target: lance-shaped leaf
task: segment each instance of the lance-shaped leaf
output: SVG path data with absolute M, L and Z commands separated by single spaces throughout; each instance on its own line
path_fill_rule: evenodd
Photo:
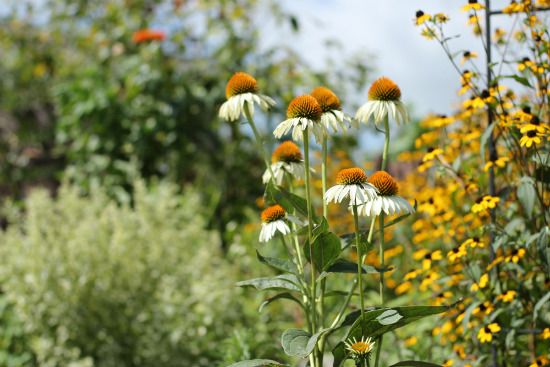
M 304 308 L 303 303 L 291 294 L 292 293 L 284 292 L 286 293 L 281 293 L 267 299 L 263 301 L 261 305 L 260 304 L 258 312 L 262 312 L 265 307 L 271 303 L 277 300 L 281 299 L 285 299 L 290 300 L 297 303 L 300 307 Z
M 333 273 L 357 273 L 358 269 L 357 264 L 344 259 L 338 259 L 326 269 L 326 272 Z M 362 273 L 368 274 L 372 274 L 376 273 L 385 272 L 393 270 L 393 267 L 388 267 L 381 269 L 379 269 L 369 265 L 362 265 Z
M 262 256 L 258 251 L 256 251 L 257 257 L 259 261 L 277 270 L 294 274 L 297 274 L 298 272 L 296 265 L 292 262 L 288 260 L 271 257 Z
M 317 236 L 313 240 L 313 249 L 312 247 L 313 262 L 317 270 L 321 272 L 325 270 L 337 260 L 339 256 L 341 251 L 341 247 L 340 240 L 334 233 L 330 232 L 324 232 Z
M 269 277 L 262 278 L 258 278 L 242 281 L 237 283 L 236 285 L 241 287 L 250 286 L 256 288 L 257 290 L 280 289 L 285 289 L 295 291 L 300 291 L 298 278 L 296 276 L 289 274 L 284 274 L 275 277 L 267 278 Z

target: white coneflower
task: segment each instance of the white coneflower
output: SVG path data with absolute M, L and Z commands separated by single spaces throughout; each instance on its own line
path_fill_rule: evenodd
M 259 238 L 259 242 L 267 242 L 271 240 L 275 235 L 277 231 L 284 235 L 291 233 L 288 225 L 284 219 L 291 219 L 287 217 L 286 212 L 282 206 L 276 204 L 265 209 L 261 214 L 262 226 Z
M 344 344 L 347 350 L 353 359 L 362 359 L 368 357 L 369 353 L 373 350 L 375 342 L 370 337 L 366 338 L 362 337 L 358 342 L 356 338 L 345 340 Z
M 293 176 L 296 178 L 303 178 L 305 174 L 305 170 L 302 153 L 297 145 L 290 141 L 285 141 L 278 146 L 273 152 L 272 157 L 271 172 L 268 168 L 264 173 L 262 179 L 264 184 L 269 183 L 272 171 L 273 173 L 275 182 L 277 185 L 281 185 L 283 181 L 285 173 Z
M 272 98 L 266 95 L 258 94 L 258 90 L 257 81 L 249 74 L 242 72 L 237 72 L 229 80 L 226 87 L 226 95 L 227 101 L 223 103 L 219 111 L 219 117 L 231 121 L 238 120 L 244 112 L 245 104 L 248 104 L 248 108 L 251 115 L 253 116 L 254 112 L 254 105 L 258 104 L 263 110 L 267 110 L 276 104 Z
M 401 92 L 397 84 L 388 78 L 383 77 L 376 80 L 369 89 L 368 96 L 368 102 L 361 106 L 357 112 L 355 118 L 361 122 L 368 123 L 369 119 L 372 117 L 376 124 L 382 121 L 388 116 L 390 117 L 398 123 L 404 123 L 408 122 L 408 114 L 405 106 L 400 100 Z
M 291 130 L 292 130 L 292 138 L 296 141 L 301 141 L 303 137 L 302 132 L 307 128 L 312 131 L 317 142 L 320 142 L 325 132 L 325 128 L 320 121 L 322 114 L 322 110 L 316 99 L 310 95 L 303 95 L 294 98 L 290 103 L 287 110 L 287 119 L 279 124 L 275 129 L 273 134 L 276 138 L 280 138 Z
M 318 102 L 322 110 L 321 122 L 327 131 L 332 130 L 337 133 L 340 130 L 344 131 L 351 126 L 351 118 L 342 111 L 340 101 L 336 94 L 329 89 L 321 86 L 312 90 L 311 94 Z
M 377 199 L 377 191 L 375 187 L 368 183 L 367 177 L 362 168 L 354 167 L 352 168 L 344 169 L 339 171 L 336 177 L 336 185 L 328 189 L 324 195 L 324 199 L 328 203 L 333 201 L 339 203 L 343 201 L 344 199 L 349 198 L 349 205 L 358 205 L 366 201 L 371 201 Z
M 388 215 L 404 213 L 413 213 L 414 209 L 407 200 L 397 195 L 398 191 L 398 186 L 396 181 L 391 175 L 384 171 L 378 171 L 369 177 L 368 182 L 378 189 L 378 195 L 374 200 L 366 202 L 358 207 L 358 214 L 366 216 L 378 216 L 382 211 Z

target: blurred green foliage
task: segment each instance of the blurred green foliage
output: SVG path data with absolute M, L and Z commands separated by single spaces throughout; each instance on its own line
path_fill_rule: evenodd
M 257 78 L 263 93 L 282 98 L 274 114 L 261 119 L 269 122 L 263 127 L 272 127 L 284 111 L 284 105 L 296 94 L 322 83 L 330 83 L 337 91 L 350 81 L 357 87 L 364 86 L 367 69 L 359 58 L 342 58 L 342 51 L 332 41 L 326 44 L 337 51 L 327 65 L 345 70 L 334 74 L 335 83 L 328 82 L 325 72 L 312 71 L 299 53 L 278 43 L 282 36 L 297 37 L 300 26 L 299 19 L 271 0 L 216 1 L 212 0 L 118 0 L 84 1 L 68 0 L 20 1 L 10 0 L 0 15 L 0 53 L 3 59 L 0 65 L 0 191 L 20 198 L 30 186 L 41 185 L 56 186 L 62 171 L 88 191 L 92 186 L 105 185 L 123 200 L 136 173 L 145 178 L 154 176 L 167 177 L 177 182 L 193 182 L 204 188 L 205 198 L 213 197 L 218 208 L 211 224 L 224 233 L 228 223 L 243 220 L 243 209 L 262 193 L 257 178 L 261 176 L 262 164 L 247 133 L 239 132 L 238 123 L 228 124 L 217 118 L 217 110 L 225 98 L 225 83 L 234 71 L 245 70 Z M 135 43 L 133 32 L 149 28 L 164 31 L 166 39 Z M 269 46 L 262 32 L 278 32 Z M 295 86 L 307 87 L 298 91 Z
M 133 187 L 133 206 L 116 203 L 105 190 L 93 189 L 88 196 L 82 196 L 79 188 L 73 185 L 62 186 L 55 200 L 44 190 L 36 190 L 26 199 L 24 209 L 5 209 L 10 224 L 7 230 L 0 233 L 0 279 L 5 293 L 0 299 L 1 341 L 0 364 L 14 366 L 205 366 L 220 365 L 221 361 L 241 358 L 251 353 L 255 355 L 273 354 L 273 349 L 267 347 L 272 319 L 257 314 L 256 305 L 241 301 L 243 292 L 235 286 L 239 264 L 231 264 L 221 252 L 218 234 L 205 229 L 207 214 L 196 191 L 179 194 L 175 184 L 161 183 L 148 188 L 139 180 Z M 254 335 L 236 345 L 234 341 L 255 323 L 264 324 Z M 9 356 L 11 364 L 5 362 Z

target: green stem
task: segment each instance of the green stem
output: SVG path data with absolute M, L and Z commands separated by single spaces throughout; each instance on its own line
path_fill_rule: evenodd
M 296 223 L 292 222 L 291 221 L 292 234 L 293 242 L 298 261 L 298 269 L 300 274 L 303 275 L 304 269 L 304 265 L 301 253 L 298 236 Z M 294 192 L 293 188 L 292 179 L 289 174 L 286 174 L 289 192 L 292 193 Z
M 382 212 L 379 217 L 379 252 L 381 272 L 380 273 L 380 299 L 381 307 L 385 306 L 384 305 L 384 275 L 385 277 L 384 269 L 385 265 L 384 252 L 384 213 Z M 385 139 L 382 157 L 381 170 L 386 170 L 387 166 L 388 154 L 390 142 L 390 135 L 389 118 L 387 114 L 384 119 L 384 127 Z M 379 367 L 379 360 L 382 347 L 383 339 L 383 335 L 380 335 L 375 361 L 375 367 Z
M 256 142 L 262 154 L 266 167 L 270 173 L 270 179 L 273 184 L 275 184 L 273 171 L 271 165 L 269 161 L 269 157 L 264 144 L 262 137 L 259 132 L 256 126 L 250 111 L 248 103 L 245 103 L 244 107 L 244 111 L 247 119 L 251 127 L 255 137 Z
M 379 255 L 381 271 L 380 274 L 380 301 L 382 307 L 384 304 L 384 269 L 385 265 L 384 250 L 384 220 L 385 214 L 382 212 L 379 217 L 379 238 L 380 236 L 379 243 Z
M 362 320 L 364 317 L 364 298 L 362 280 L 362 258 L 360 241 L 359 222 L 358 217 L 357 206 L 353 204 L 353 212 L 355 228 L 355 237 L 357 253 L 357 265 L 358 273 L 357 275 L 359 291 L 360 300 L 361 316 Z
M 315 267 L 313 261 L 313 219 L 312 206 L 311 193 L 309 149 L 309 141 L 308 128 L 303 130 L 304 152 L 305 174 L 306 198 L 308 218 L 308 243 L 310 255 L 311 273 L 311 310 L 312 334 L 316 333 L 317 324 L 316 295 L 316 280 Z M 317 347 L 313 353 L 317 355 Z M 316 362 L 317 358 L 313 357 L 314 361 Z M 316 363 L 311 367 L 316 367 Z
M 327 190 L 327 172 L 328 150 L 327 148 L 328 144 L 328 138 L 325 134 L 322 141 L 322 163 L 321 167 L 322 173 L 322 193 L 323 201 L 322 199 L 323 211 L 323 217 L 328 220 L 328 205 L 324 199 L 324 195 Z M 320 326 L 324 328 L 325 308 L 325 300 L 326 282 L 326 278 L 322 278 L 320 286 L 320 311 L 319 316 L 320 322 Z
M 390 141 L 390 137 L 389 118 L 387 114 L 384 120 L 385 138 L 384 147 L 383 151 L 382 158 L 381 170 L 385 171 L 387 166 L 387 160 L 389 148 Z

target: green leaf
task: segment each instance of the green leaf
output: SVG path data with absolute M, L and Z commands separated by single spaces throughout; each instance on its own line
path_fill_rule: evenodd
M 318 236 L 313 239 L 313 245 L 312 249 L 313 257 L 312 261 L 319 272 L 321 272 L 325 270 L 337 260 L 340 254 L 341 250 L 341 245 L 340 240 L 338 236 L 331 232 L 324 232 Z
M 531 218 L 533 211 L 535 200 L 536 194 L 533 181 L 529 176 L 525 176 L 520 179 L 520 184 L 517 189 L 517 196 L 525 211 L 527 216 Z
M 237 283 L 236 285 L 241 287 L 250 286 L 256 288 L 257 290 L 280 289 L 285 289 L 295 291 L 300 291 L 299 285 L 299 281 L 296 276 L 288 274 L 285 274 L 274 277 L 268 278 L 258 278 L 242 281 Z
M 307 351 L 307 346 L 311 335 L 309 332 L 299 329 L 289 329 L 284 331 L 281 338 L 281 342 L 285 353 L 290 356 L 306 357 L 309 353 Z
M 357 264 L 341 258 L 333 262 L 326 270 L 326 272 L 333 273 L 357 273 L 358 267 L 357 269 Z M 370 265 L 362 265 L 362 273 L 369 274 L 375 273 L 379 273 L 381 271 Z M 384 271 L 388 271 L 386 268 Z
M 359 315 L 349 330 L 344 340 L 354 337 L 358 339 L 364 336 L 371 337 L 375 337 L 379 336 L 425 317 L 441 313 L 446 311 L 451 307 L 447 306 L 404 306 L 402 307 L 377 309 L 369 311 L 365 311 L 363 319 Z M 333 350 L 334 360 L 334 366 L 339 366 L 346 357 L 345 347 L 343 342 L 339 342 Z M 388 311 L 395 311 L 402 317 L 398 320 L 391 324 L 386 325 L 380 322 L 379 318 Z M 345 323 L 351 321 L 351 318 L 346 317 Z M 390 318 L 388 321 L 395 321 Z M 386 319 L 382 316 L 382 320 Z
M 517 75 L 503 75 L 505 76 L 501 76 L 501 78 L 509 78 L 513 79 L 520 84 L 527 87 L 532 88 L 533 88 L 528 79 L 524 77 Z
M 405 219 L 411 215 L 412 214 L 409 213 L 402 215 L 392 220 L 386 224 L 385 223 L 384 228 L 387 228 L 396 224 L 400 222 Z M 415 202 L 414 208 L 416 212 L 417 203 L 415 200 Z
M 307 217 L 307 204 L 306 200 L 296 195 L 291 193 L 285 189 L 270 182 L 266 187 L 265 195 L 268 202 L 277 203 L 281 205 L 286 211 L 290 213 L 294 212 L 294 210 L 301 215 Z
M 311 336 L 309 332 L 299 329 L 289 329 L 284 332 L 281 338 L 282 345 L 284 350 L 287 355 L 291 356 L 295 356 L 304 358 L 311 354 L 314 349 L 317 342 L 321 335 L 331 330 L 330 328 L 326 328 L 321 330 L 315 334 Z
M 294 274 L 298 274 L 298 269 L 294 263 L 288 260 L 270 257 L 265 257 L 260 254 L 259 251 L 256 251 L 257 257 L 259 261 L 277 270 Z
M 389 367 L 441 367 L 441 365 L 428 362 L 418 361 L 409 360 L 407 361 L 402 361 L 392 365 Z
M 272 360 L 262 359 L 256 359 L 254 360 L 249 360 L 237 362 L 230 365 L 227 367 L 272 367 L 270 366 L 276 367 L 289 366 Z
M 284 292 L 286 293 L 281 293 L 267 299 L 263 301 L 259 307 L 258 312 L 262 312 L 265 307 L 275 301 L 281 299 L 287 299 L 296 302 L 300 307 L 304 308 L 303 303 L 291 294 L 292 293 Z
M 550 292 L 549 292 L 539 300 L 535 305 L 533 313 L 533 319 L 535 320 L 537 319 L 539 310 L 545 305 L 547 305 L 548 300 L 550 300 Z
M 480 139 L 480 154 L 482 161 L 483 166 L 486 163 L 485 158 L 485 146 L 488 140 L 491 135 L 494 128 L 496 124 L 493 121 L 485 131 L 482 135 Z
M 404 317 L 398 313 L 400 312 L 392 309 L 385 311 L 375 319 L 381 324 L 384 325 L 391 325 L 396 323 L 401 319 Z

